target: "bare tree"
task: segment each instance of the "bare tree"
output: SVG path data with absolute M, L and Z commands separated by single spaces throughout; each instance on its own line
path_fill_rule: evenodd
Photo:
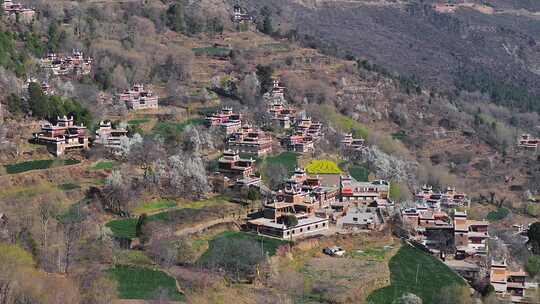
M 81 224 L 78 222 L 69 222 L 61 224 L 61 227 L 63 232 L 64 248 L 64 263 L 63 272 L 68 273 L 70 265 L 71 267 L 72 258 L 74 254 L 74 250 L 79 239 L 81 235 Z
M 254 106 L 257 104 L 257 99 L 259 95 L 260 89 L 260 85 L 259 81 L 257 77 L 254 73 L 250 73 L 244 77 L 244 78 L 240 83 L 238 87 L 238 93 L 239 97 L 245 105 L 249 105 Z

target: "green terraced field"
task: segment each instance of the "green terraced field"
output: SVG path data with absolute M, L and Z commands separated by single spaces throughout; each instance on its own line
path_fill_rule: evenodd
M 157 298 L 159 290 L 163 289 L 167 290 L 170 299 L 176 301 L 180 301 L 184 300 L 184 296 L 177 290 L 175 280 L 164 272 L 141 267 L 117 266 L 106 271 L 110 276 L 112 278 L 118 282 L 118 291 L 120 299 L 132 299 L 151 300 Z

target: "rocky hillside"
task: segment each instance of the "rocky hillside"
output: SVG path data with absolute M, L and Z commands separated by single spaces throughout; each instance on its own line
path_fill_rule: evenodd
M 539 105 L 533 101 L 538 94 L 540 54 L 537 38 L 540 30 L 540 21 L 535 14 L 539 4 L 529 1 L 490 1 L 486 5 L 465 0 L 452 12 L 442 12 L 434 7 L 435 1 L 247 1 L 256 11 L 266 4 L 276 12 L 274 18 L 279 21 L 282 34 L 294 35 L 306 45 L 319 48 L 328 53 L 344 56 L 355 56 L 383 66 L 387 70 L 414 78 L 445 92 L 453 92 L 456 88 L 468 91 L 480 91 L 499 104 L 515 106 L 523 111 L 540 110 Z

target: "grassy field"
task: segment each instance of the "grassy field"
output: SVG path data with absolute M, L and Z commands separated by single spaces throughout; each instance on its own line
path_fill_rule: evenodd
M 115 220 L 111 221 L 106 224 L 106 227 L 110 228 L 114 236 L 120 238 L 132 239 L 136 238 L 136 233 L 135 229 L 136 227 L 137 219 L 133 218 L 127 219 Z
M 437 293 L 444 287 L 454 285 L 463 285 L 466 283 L 462 279 L 441 262 L 433 257 L 417 249 L 405 244 L 390 261 L 389 265 L 391 273 L 391 285 L 387 287 L 377 290 L 368 297 L 368 303 L 379 304 L 384 304 L 391 303 L 403 294 L 407 292 L 413 293 L 421 297 L 424 303 L 428 304 L 432 304 L 436 303 Z
M 150 122 L 152 120 L 149 118 L 139 118 L 141 119 L 137 119 L 129 120 L 128 123 L 129 125 L 137 127 L 143 124 Z
M 369 175 L 370 173 L 368 169 L 362 166 L 358 166 L 354 165 L 356 166 L 351 166 L 348 171 L 351 176 L 358 181 L 362 181 L 367 182 L 369 178 Z
M 58 185 L 58 188 L 63 191 L 67 191 L 79 189 L 81 188 L 80 185 L 73 183 L 66 183 Z
M 310 174 L 340 174 L 343 172 L 342 171 L 335 162 L 328 160 L 312 160 L 306 167 L 306 171 Z
M 198 118 L 196 119 L 191 119 L 181 123 L 167 122 L 158 122 L 152 131 L 154 135 L 158 135 L 166 140 L 170 140 L 174 138 L 184 132 L 185 128 L 190 125 L 201 125 L 205 123 L 205 119 Z
M 69 159 L 64 160 L 60 159 L 53 159 L 49 160 L 36 160 L 30 161 L 14 164 L 4 166 L 7 174 L 13 174 L 22 173 L 28 171 L 46 169 L 56 167 L 72 165 L 80 163 L 80 161 Z
M 270 43 L 262 46 L 262 48 L 270 50 L 274 52 L 289 52 L 290 50 L 290 48 L 288 44 L 280 43 Z
M 141 267 L 117 266 L 117 267 L 107 270 L 109 276 L 118 282 L 118 291 L 120 299 L 134 299 L 151 300 L 157 298 L 159 290 L 162 289 L 166 289 L 170 300 L 179 301 L 184 300 L 184 296 L 176 290 L 176 284 L 174 279 L 163 272 Z
M 208 56 L 215 57 L 213 56 L 220 57 L 226 57 L 230 55 L 231 51 L 232 50 L 228 48 L 216 47 L 204 47 L 202 48 L 193 48 L 192 50 L 196 56 L 206 55 Z
M 228 202 L 227 197 L 219 196 L 206 200 L 186 203 L 184 204 L 180 204 L 177 208 L 148 216 L 147 219 L 150 222 L 154 221 L 171 222 L 179 223 L 180 226 L 193 225 L 201 222 L 205 220 L 222 217 L 228 214 L 228 212 L 233 212 L 239 205 Z M 105 225 L 113 231 L 114 236 L 121 238 L 127 238 L 132 239 L 136 237 L 135 230 L 137 218 L 129 218 L 110 221 Z
M 384 261 L 386 254 L 389 249 L 379 248 L 368 248 L 364 250 L 352 251 L 347 252 L 346 256 L 352 258 L 366 258 L 364 259 L 380 262 Z
M 263 165 L 278 164 L 284 165 L 289 171 L 289 172 L 293 172 L 296 168 L 298 165 L 298 154 L 293 152 L 284 152 L 276 156 L 270 156 L 264 159 L 263 164 Z
M 351 118 L 346 116 L 339 113 L 333 108 L 329 106 L 323 106 L 321 112 L 330 123 L 333 127 L 337 128 L 343 132 L 353 133 L 354 137 L 361 137 L 365 139 L 368 139 L 370 132 L 368 128 L 356 121 Z
M 102 161 L 97 163 L 89 169 L 97 171 L 102 170 L 112 170 L 114 167 L 114 162 L 112 161 Z
M 114 258 L 115 266 L 143 266 L 150 267 L 154 265 L 153 261 L 141 251 L 135 250 L 116 250 L 113 252 Z
M 173 208 L 177 206 L 177 202 L 173 200 L 161 199 L 159 199 L 146 203 L 140 207 L 136 208 L 134 211 L 135 214 L 150 213 L 161 210 Z
M 0 199 L 14 199 L 20 201 L 29 200 L 37 196 L 44 195 L 54 195 L 62 192 L 56 185 L 47 181 L 42 181 L 41 183 L 35 184 L 30 187 L 26 186 L 18 186 L 0 189 Z

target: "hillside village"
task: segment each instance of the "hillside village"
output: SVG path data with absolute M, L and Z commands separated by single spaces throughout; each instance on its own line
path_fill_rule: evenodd
M 196 4 L 183 1 L 55 1 L 58 7 L 44 1 L 3 1 L 0 26 L 0 67 L 0 154 L 0 303 L 210 303 L 540 303 L 538 280 L 540 273 L 540 155 L 540 121 L 535 113 L 518 113 L 512 117 L 524 122 L 510 126 L 502 118 L 508 110 L 491 104 L 469 103 L 463 96 L 451 97 L 411 80 L 387 72 L 363 58 L 331 56 L 319 48 L 304 45 L 271 18 L 280 13 L 265 6 L 259 10 L 243 2 L 205 0 Z M 434 6 L 445 13 L 455 13 L 451 4 Z

